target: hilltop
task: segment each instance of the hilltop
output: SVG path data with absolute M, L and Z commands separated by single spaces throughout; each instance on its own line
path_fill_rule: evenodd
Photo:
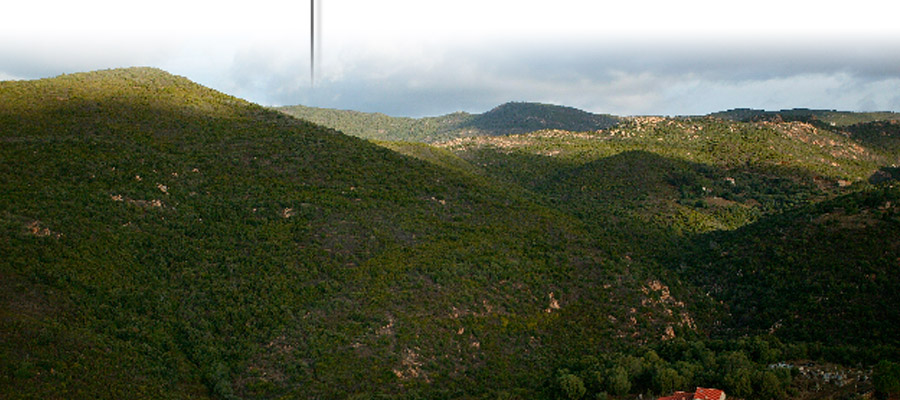
M 294 106 L 278 107 L 276 109 L 289 115 L 308 120 L 362 138 L 379 140 L 435 142 L 460 137 L 486 135 L 490 136 L 523 133 L 544 129 L 560 129 L 574 131 L 585 131 L 605 129 L 615 125 L 619 119 L 610 115 L 595 114 L 569 107 L 547 104 L 520 102 L 511 102 L 499 106 L 483 114 L 472 114 L 459 112 L 437 117 L 414 118 L 390 117 L 383 114 Z
M 469 122 L 461 125 L 492 136 L 525 133 L 548 129 L 554 129 L 580 132 L 585 131 L 594 131 L 610 128 L 618 123 L 618 118 L 607 115 L 594 114 L 571 107 L 536 103 L 513 102 L 501 105 L 487 112 L 477 115 Z

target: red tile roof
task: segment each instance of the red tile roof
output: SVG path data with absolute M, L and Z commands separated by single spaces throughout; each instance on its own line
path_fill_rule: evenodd
M 671 396 L 661 397 L 657 400 L 692 400 L 694 395 L 693 393 L 685 392 L 681 391 L 677 391 Z
M 704 388 L 698 387 L 694 395 L 693 400 L 725 400 L 725 395 L 723 391 L 718 389 Z
M 694 393 L 680 391 L 676 391 L 673 395 L 658 398 L 657 400 L 725 400 L 725 394 L 722 390 L 716 389 L 698 387 Z

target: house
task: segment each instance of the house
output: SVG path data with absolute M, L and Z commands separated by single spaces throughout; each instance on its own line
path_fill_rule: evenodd
M 672 395 L 658 398 L 658 400 L 692 400 L 695 393 L 691 393 L 682 391 L 677 391 Z
M 658 398 L 658 400 L 725 400 L 726 396 L 722 390 L 716 389 L 698 387 L 694 393 L 681 391 L 677 391 L 672 395 Z
M 706 388 L 700 388 L 698 387 L 694 395 L 693 400 L 725 400 L 726 396 L 724 391 L 718 389 Z

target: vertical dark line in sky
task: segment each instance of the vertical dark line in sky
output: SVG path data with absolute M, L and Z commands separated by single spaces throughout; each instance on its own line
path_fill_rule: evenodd
M 314 6 L 315 0 L 310 0 L 310 27 L 311 25 L 310 34 L 310 82 L 312 88 L 314 86 L 315 58 L 315 8 Z

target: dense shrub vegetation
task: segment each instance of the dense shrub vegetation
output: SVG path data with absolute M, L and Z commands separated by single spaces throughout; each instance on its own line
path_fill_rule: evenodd
M 369 123 L 401 137 L 434 140 L 435 125 L 471 128 L 467 136 L 523 127 L 559 128 L 554 121 L 577 122 L 584 133 L 548 129 L 519 135 L 463 137 L 438 143 L 368 142 L 228 96 L 154 69 L 138 68 L 69 75 L 38 81 L 0 83 L 0 398 L 624 398 L 711 386 L 725 389 L 731 398 L 778 399 L 822 389 L 796 363 L 832 363 L 846 370 L 873 371 L 857 391 L 828 392 L 839 398 L 874 390 L 880 395 L 896 393 L 898 350 L 897 273 L 900 194 L 889 171 L 898 156 L 888 123 L 849 126 L 846 132 L 813 122 L 735 122 L 712 118 L 621 118 L 616 126 L 587 127 L 612 121 L 564 107 L 512 103 L 480 116 L 456 114 L 425 121 L 335 112 L 363 130 Z
M 504 135 L 512 133 L 525 133 L 543 129 L 561 129 L 575 131 L 588 131 L 608 128 L 616 125 L 618 119 L 608 115 L 595 114 L 569 107 L 535 103 L 514 102 L 502 105 L 481 114 L 472 114 L 460 112 L 435 117 L 416 118 L 392 117 L 382 114 L 317 108 L 301 106 L 289 106 L 276 108 L 286 114 L 334 128 L 351 135 L 375 140 L 435 142 L 455 138 L 482 135 Z
M 837 126 L 844 126 L 871 122 L 875 121 L 896 120 L 900 119 L 900 114 L 893 112 L 845 112 L 833 110 L 823 110 L 799 108 L 776 111 L 770 111 L 742 108 L 709 114 L 715 117 L 737 121 L 748 121 L 762 119 L 779 119 L 787 121 L 803 120 L 808 122 L 814 120 Z

